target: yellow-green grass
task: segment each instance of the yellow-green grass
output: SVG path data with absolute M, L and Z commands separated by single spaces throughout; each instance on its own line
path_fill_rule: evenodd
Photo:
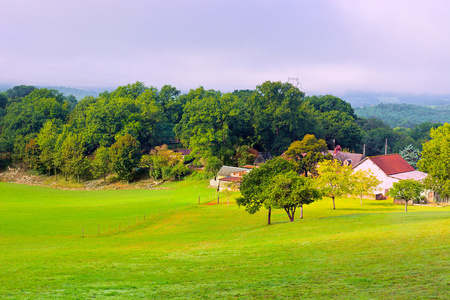
M 331 200 L 327 198 L 305 207 L 305 219 L 290 223 L 284 211 L 275 211 L 273 217 L 274 225 L 266 226 L 266 210 L 251 216 L 232 202 L 228 206 L 223 194 L 221 205 L 196 205 L 199 192 L 208 197 L 214 190 L 206 189 L 207 181 L 185 181 L 163 185 L 167 190 L 93 191 L 64 191 L 45 188 L 0 183 L 0 298 L 58 298 L 63 299 L 108 298 L 149 299 L 176 298 L 180 299 L 205 298 L 243 298 L 292 299 L 296 298 L 419 299 L 448 299 L 450 284 L 449 244 L 450 208 L 411 206 L 408 213 L 403 212 L 404 207 L 385 201 L 365 200 L 363 205 L 359 206 L 359 199 L 336 199 L 337 210 L 332 209 Z M 145 213 L 154 215 L 154 219 L 117 233 L 97 235 L 97 226 L 134 218 Z M 94 228 L 82 239 L 80 226 Z M 156 217 L 160 207 L 168 209 L 164 216 Z

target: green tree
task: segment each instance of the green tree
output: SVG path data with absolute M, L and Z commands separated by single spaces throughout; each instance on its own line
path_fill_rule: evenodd
M 26 144 L 25 148 L 24 157 L 23 159 L 26 164 L 29 168 L 38 169 L 39 169 L 41 165 L 39 160 L 40 150 L 39 146 L 36 142 L 35 139 L 30 139 L 28 143 Z
M 155 149 L 152 149 L 149 155 L 142 156 L 141 160 L 141 164 L 149 168 L 149 175 L 155 180 L 161 178 L 164 180 L 169 180 L 173 177 L 179 178 L 187 173 L 188 171 L 187 167 L 184 166 L 183 161 L 182 154 L 173 150 L 170 150 L 166 144 L 160 146 L 156 146 Z
M 405 201 L 405 212 L 407 212 L 408 201 L 412 200 L 412 201 L 420 199 L 422 191 L 423 191 L 423 187 L 422 183 L 413 179 L 409 179 L 405 180 L 401 180 L 397 182 L 394 182 L 392 188 L 389 189 L 388 194 L 391 197 L 395 199 L 401 199 Z
M 301 209 L 301 218 L 303 218 L 303 206 L 311 203 L 317 200 L 321 199 L 321 194 L 318 189 L 313 186 L 311 178 L 300 176 L 295 171 L 290 171 L 288 172 L 280 173 L 273 178 L 272 186 L 270 190 L 270 202 L 273 207 L 285 210 L 291 222 L 294 222 L 295 211 L 299 206 Z
M 240 188 L 241 196 L 236 199 L 236 203 L 240 206 L 244 206 L 246 211 L 251 214 L 258 212 L 263 205 L 268 211 L 268 225 L 271 225 L 271 211 L 273 207 L 271 200 L 272 199 L 271 192 L 273 185 L 273 180 L 275 176 L 282 173 L 294 170 L 295 166 L 290 162 L 282 158 L 275 158 L 262 165 L 258 168 L 255 168 L 244 176 Z
M 55 152 L 60 150 L 55 148 L 58 136 L 60 129 L 55 119 L 52 120 L 49 120 L 44 124 L 39 133 L 37 137 L 37 141 L 41 150 L 40 159 L 42 165 L 46 168 L 48 174 L 49 176 L 53 167 L 56 176 L 57 171 L 54 163 L 55 157 Z
M 205 166 L 205 172 L 209 174 L 209 176 L 214 176 L 214 178 L 222 166 L 223 165 L 220 159 L 215 156 L 210 156 L 209 158 L 208 156 Z
M 360 127 L 352 116 L 345 112 L 344 112 L 334 110 L 332 111 L 325 112 L 320 115 L 321 124 L 324 130 L 324 138 L 329 148 L 333 149 L 335 145 L 340 145 L 344 147 L 354 151 L 358 151 L 362 149 L 362 140 L 363 134 Z
M 244 124 L 246 119 L 245 114 L 241 111 L 242 107 L 238 101 L 238 98 L 230 93 L 226 94 L 211 90 L 207 91 L 202 88 L 189 92 L 190 99 L 185 105 L 182 119 L 175 127 L 176 136 L 181 139 L 182 143 L 192 149 L 194 153 L 200 153 L 202 157 L 216 156 L 225 164 L 232 164 L 235 151 L 235 147 L 248 142 L 248 137 L 241 135 L 242 127 L 248 126 Z
M 109 148 L 107 148 L 103 146 L 101 146 L 96 150 L 94 160 L 93 158 L 92 164 L 94 176 L 102 176 L 104 180 L 105 184 L 106 182 L 106 175 L 111 169 L 110 161 Z
M 353 195 L 360 196 L 360 205 L 362 205 L 362 199 L 364 195 L 373 194 L 377 188 L 381 183 L 374 174 L 370 171 L 362 170 L 358 170 L 352 174 L 351 179 L 351 191 Z
M 19 85 L 21 86 L 16 86 L 12 88 L 5 91 L 6 96 L 10 99 L 15 99 L 24 97 L 28 95 L 37 88 L 33 86 Z
M 313 174 L 317 174 L 316 167 L 317 163 L 325 159 L 331 159 L 331 157 L 327 152 L 327 146 L 325 141 L 321 139 L 319 141 L 314 135 L 308 134 L 303 137 L 302 141 L 294 141 L 289 147 L 285 154 L 287 158 L 297 163 L 300 169 L 304 172 L 305 176 L 308 176 L 308 173 Z
M 271 152 L 276 155 L 280 155 L 290 144 L 294 140 L 300 140 L 306 134 L 315 134 L 319 135 L 319 126 L 314 109 L 309 103 L 305 103 L 303 99 L 304 93 L 294 86 L 289 83 L 273 82 L 267 81 L 256 87 L 255 92 L 249 100 L 249 105 L 251 110 L 253 126 L 255 133 L 254 143 L 258 150 L 260 148 Z
M 413 147 L 415 146 L 411 145 L 412 144 L 409 145 L 399 152 L 399 155 L 413 167 L 416 169 L 417 169 L 417 164 L 420 159 L 420 151 Z
M 341 197 L 350 193 L 351 191 L 351 180 L 352 170 L 350 166 L 341 165 L 341 163 L 337 160 L 332 160 L 330 161 L 326 160 L 321 162 L 318 168 L 319 175 L 317 179 L 317 183 L 319 188 L 323 194 L 328 196 L 332 198 L 333 205 L 333 209 L 335 209 L 335 198 Z
M 346 113 L 354 119 L 358 118 L 357 117 L 351 105 L 347 102 L 335 96 L 329 95 L 324 96 L 310 96 L 305 98 L 305 102 L 306 101 L 313 105 L 316 110 L 323 113 L 327 112 L 336 111 Z
M 129 183 L 133 176 L 133 170 L 137 167 L 140 160 L 139 143 L 134 137 L 129 134 L 126 134 L 118 139 L 110 148 L 110 157 L 112 166 L 112 170 L 117 174 L 120 179 L 125 180 Z
M 90 167 L 88 162 L 84 155 L 85 150 L 83 137 L 81 135 L 69 132 L 63 142 L 61 146 L 61 157 L 64 162 L 62 168 L 65 175 L 66 181 L 68 175 L 73 175 L 77 178 L 77 182 L 80 182 L 80 177 L 87 174 L 86 173 Z
M 425 183 L 428 188 L 438 193 L 441 197 L 446 198 L 450 197 L 450 172 L 449 168 L 450 164 L 450 124 L 446 123 L 445 124 L 435 129 L 430 129 L 430 134 L 431 140 L 427 142 L 423 145 L 423 149 L 421 153 L 422 158 L 418 163 L 419 170 L 427 173 L 428 175 L 425 179 Z

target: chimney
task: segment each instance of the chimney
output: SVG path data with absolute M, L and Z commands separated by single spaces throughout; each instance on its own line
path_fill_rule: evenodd
M 363 157 L 365 157 L 365 150 L 366 146 L 364 143 L 363 150 Z

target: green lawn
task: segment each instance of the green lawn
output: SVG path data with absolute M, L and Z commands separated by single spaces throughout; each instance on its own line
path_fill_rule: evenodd
M 332 210 L 331 199 L 326 198 L 304 208 L 305 219 L 290 223 L 284 211 L 276 211 L 273 216 L 274 225 L 266 226 L 266 210 L 251 216 L 232 202 L 228 206 L 223 194 L 220 205 L 197 205 L 199 193 L 203 200 L 213 197 L 214 190 L 206 188 L 207 181 L 183 181 L 164 185 L 161 190 L 73 191 L 0 183 L 0 298 L 56 299 L 117 298 L 174 298 L 178 299 L 207 298 L 238 298 L 297 299 L 301 298 L 412 299 L 448 299 L 450 287 L 450 208 L 411 206 L 406 214 L 402 205 L 394 205 L 389 201 L 365 200 L 363 205 L 359 206 L 359 199 L 336 199 L 337 210 Z M 81 237 L 82 227 L 86 237 Z

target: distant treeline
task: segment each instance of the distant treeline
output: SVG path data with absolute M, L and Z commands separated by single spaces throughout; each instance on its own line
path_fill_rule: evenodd
M 428 122 L 437 123 L 444 123 L 450 121 L 450 105 L 431 106 L 423 106 L 408 104 L 395 104 L 391 103 L 387 104 L 382 103 L 375 106 L 358 107 L 354 109 L 357 116 L 367 118 L 376 118 L 381 120 L 388 125 L 394 128 L 397 127 L 412 128 L 420 124 Z
M 0 151 L 3 157 L 10 157 L 15 161 L 25 161 L 29 166 L 47 172 L 53 171 L 79 175 L 88 170 L 99 148 L 105 158 L 105 149 L 110 149 L 119 156 L 133 155 L 133 164 L 157 146 L 164 144 L 182 146 L 193 150 L 188 160 L 204 165 L 211 161 L 229 165 L 239 165 L 239 157 L 245 156 L 250 148 L 280 156 L 293 141 L 300 140 L 308 133 L 326 141 L 329 150 L 336 145 L 361 154 L 365 143 L 366 155 L 384 154 L 386 137 L 388 141 L 388 153 L 398 152 L 410 144 L 420 150 L 423 141 L 429 140 L 429 129 L 441 124 L 424 123 L 409 129 L 401 128 L 393 129 L 378 119 L 357 117 L 351 105 L 336 96 L 307 96 L 296 87 L 288 83 L 266 81 L 252 90 L 236 90 L 230 94 L 198 87 L 183 95 L 174 87 L 166 85 L 159 89 L 146 86 L 139 82 L 118 88 L 111 92 L 105 92 L 96 97 L 87 97 L 77 102 L 74 96 L 65 96 L 57 91 L 26 86 L 17 86 L 0 94 Z M 83 170 L 74 171 L 66 165 L 70 162 L 74 165 L 84 165 Z

